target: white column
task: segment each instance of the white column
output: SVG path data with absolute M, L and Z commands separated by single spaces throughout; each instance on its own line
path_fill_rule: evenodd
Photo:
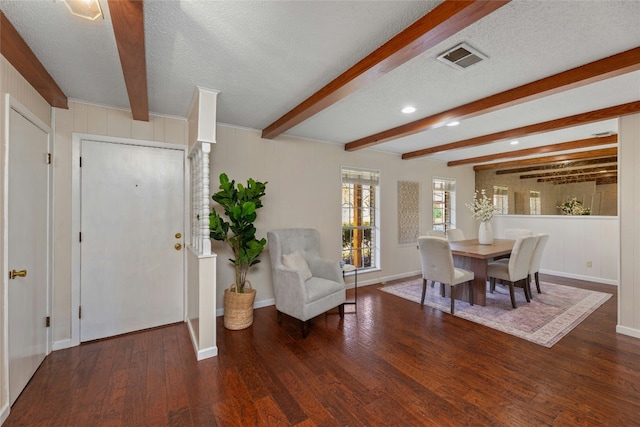
M 211 244 L 209 236 L 209 227 L 210 199 L 209 184 L 209 159 L 211 148 L 210 143 L 206 143 L 196 142 L 190 151 L 189 158 L 191 166 L 191 184 L 192 188 L 191 201 L 191 244 L 197 254 L 202 255 L 211 255 Z

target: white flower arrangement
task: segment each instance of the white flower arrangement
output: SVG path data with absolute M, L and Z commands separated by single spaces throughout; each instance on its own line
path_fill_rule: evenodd
M 583 203 L 575 197 L 573 197 L 563 204 L 556 207 L 561 210 L 564 215 L 590 215 L 591 213 L 590 208 L 584 207 Z
M 475 219 L 478 219 L 484 222 L 490 221 L 494 214 L 498 212 L 497 208 L 494 206 L 492 201 L 487 197 L 484 188 L 480 192 L 481 197 L 478 199 L 478 191 L 476 190 L 473 197 L 473 203 L 465 203 L 466 207 L 470 209 L 472 213 L 472 217 Z

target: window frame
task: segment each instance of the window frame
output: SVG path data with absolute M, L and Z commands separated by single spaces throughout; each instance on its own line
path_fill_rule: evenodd
M 363 271 L 380 269 L 380 171 L 372 169 L 354 167 L 342 165 L 341 173 L 341 265 L 350 264 Z M 357 248 L 353 246 L 353 231 L 361 231 L 361 245 Z M 352 224 L 353 219 L 359 220 L 361 224 Z M 349 204 L 345 210 L 345 195 Z M 361 204 L 357 207 L 357 201 L 353 199 L 360 199 Z M 368 217 L 368 224 L 363 220 Z M 359 209 L 361 215 L 356 215 Z
M 431 197 L 432 205 L 432 220 L 431 229 L 445 232 L 452 228 L 456 228 L 456 212 L 455 208 L 456 194 L 456 178 L 432 177 L 431 185 L 432 193 Z M 439 217 L 444 219 L 440 222 L 436 222 L 435 210 L 442 210 L 443 214 Z M 436 199 L 436 193 L 445 193 L 437 201 Z M 443 208 L 436 208 L 436 203 L 443 204 Z M 438 186 L 437 187 L 437 183 L 442 185 Z

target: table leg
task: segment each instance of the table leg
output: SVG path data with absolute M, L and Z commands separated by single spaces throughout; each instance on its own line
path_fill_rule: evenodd
M 454 255 L 454 264 L 456 267 L 466 269 L 474 272 L 473 291 L 474 304 L 485 306 L 486 304 L 486 292 L 487 270 L 488 260 Z M 455 296 L 462 300 L 468 301 L 468 286 L 456 286 L 456 292 Z

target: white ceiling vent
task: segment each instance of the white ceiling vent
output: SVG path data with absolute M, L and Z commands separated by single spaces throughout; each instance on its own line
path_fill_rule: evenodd
M 486 59 L 487 57 L 474 48 L 465 43 L 461 43 L 453 48 L 439 55 L 437 59 L 457 69 L 462 70 L 474 64 Z

